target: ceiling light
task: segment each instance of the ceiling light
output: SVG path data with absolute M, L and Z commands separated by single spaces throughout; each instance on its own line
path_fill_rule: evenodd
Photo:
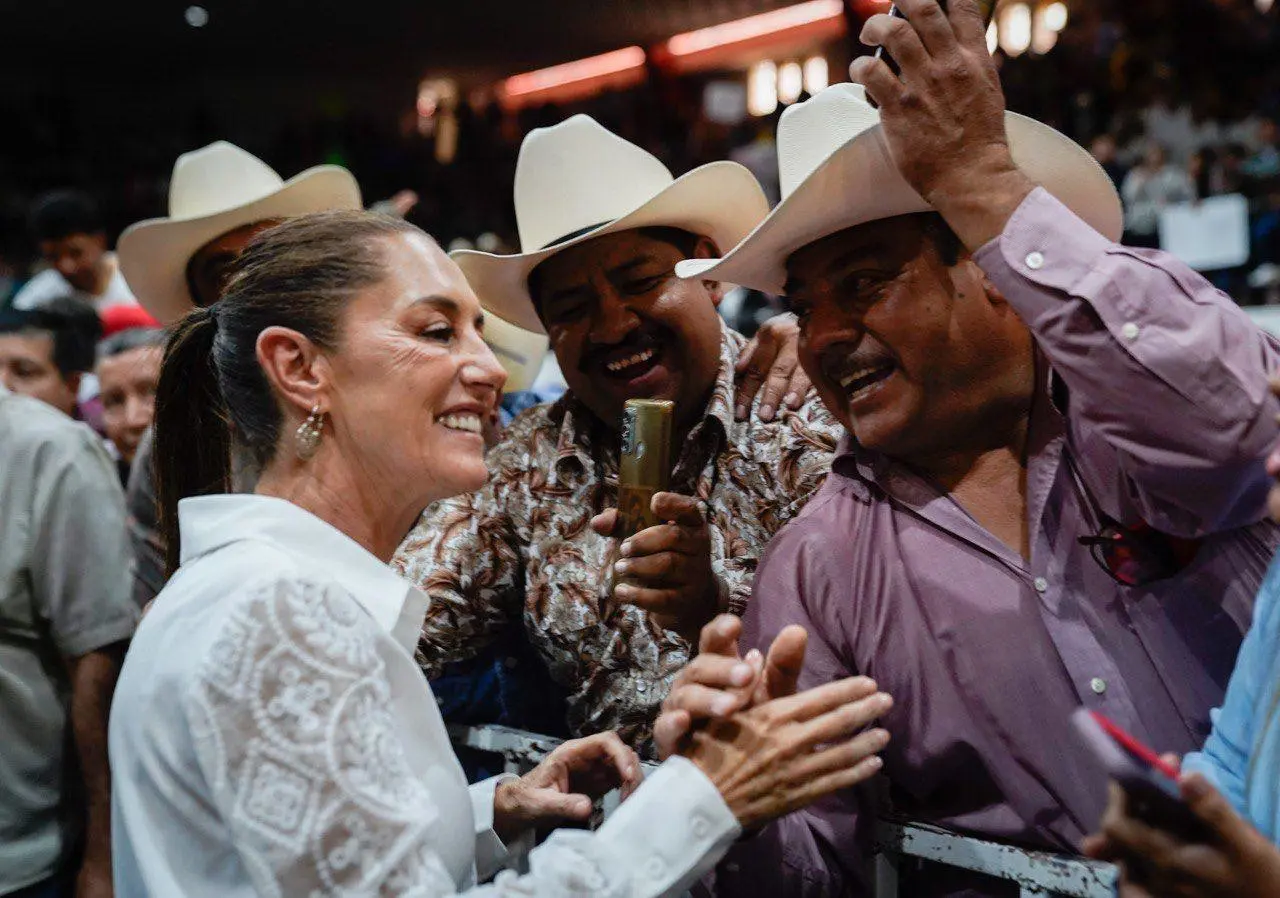
M 803 89 L 803 75 L 801 65 L 796 62 L 789 62 L 778 68 L 777 83 L 777 96 L 779 101 L 786 106 L 797 101 Z
M 1027 3 L 1019 2 L 1005 6 L 1001 12 L 999 24 L 999 35 L 1000 47 L 1011 57 L 1019 56 L 1030 47 L 1032 34 L 1032 19 L 1031 10 Z
M 1068 8 L 1066 4 L 1058 0 L 1049 4 L 1043 9 L 1042 16 L 1045 27 L 1055 32 L 1060 32 L 1065 28 L 1068 21 Z
M 190 27 L 197 28 L 202 28 L 208 23 L 209 19 L 208 11 L 204 7 L 198 6 L 190 6 L 185 11 L 184 16 L 185 20 Z
M 519 98 L 541 93 L 572 85 L 587 85 L 609 77 L 643 69 L 646 57 L 643 49 L 636 45 L 611 52 L 513 76 L 503 81 L 502 92 L 506 98 Z
M 990 54 L 994 55 L 999 45 L 998 39 L 999 33 L 996 22 L 993 20 L 987 29 L 986 36 L 987 47 Z
M 747 93 L 747 102 L 748 112 L 754 116 L 764 116 L 772 114 L 778 106 L 778 74 L 776 64 L 767 60 L 754 64 L 748 72 Z
M 804 90 L 812 96 L 829 86 L 829 72 L 827 60 L 822 56 L 813 56 L 806 60 L 803 67 L 803 76 Z
M 666 49 L 672 56 L 683 56 L 768 35 L 773 33 L 833 19 L 843 19 L 843 0 L 811 0 L 749 17 L 677 35 L 667 40 Z

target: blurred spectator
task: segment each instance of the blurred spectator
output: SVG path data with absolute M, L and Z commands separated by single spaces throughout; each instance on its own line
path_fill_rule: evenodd
M 111 897 L 110 784 L 106 744 L 108 711 L 127 642 L 136 627 L 138 612 L 130 597 L 130 558 L 122 495 L 103 444 L 93 433 L 43 404 L 0 387 L 0 611 L 0 835 L 0 894 L 51 898 L 69 895 Z
M 1104 134 L 1095 138 L 1090 146 L 1091 153 L 1106 173 L 1116 187 L 1118 193 L 1121 189 L 1128 170 L 1118 159 L 1118 149 L 1115 137 L 1111 134 Z
M 1280 129 L 1274 119 L 1266 119 L 1261 122 L 1259 129 L 1259 148 L 1244 164 L 1243 171 L 1246 176 L 1259 180 L 1271 179 L 1280 177 Z
M 1202 200 L 1221 193 L 1215 189 L 1217 181 L 1216 176 L 1220 170 L 1216 151 L 1207 147 L 1202 147 L 1194 152 L 1187 166 L 1187 173 L 1192 183 L 1195 198 Z
M 104 339 L 123 331 L 138 328 L 158 328 L 162 326 L 158 320 L 139 305 L 133 306 L 116 306 L 101 312 L 99 316 L 102 322 Z
M 79 300 L 65 296 L 47 301 L 32 309 L 9 308 L 0 311 L 0 380 L 10 391 L 40 400 L 73 418 L 80 418 L 77 400 L 82 378 L 93 369 L 95 346 L 101 335 L 101 322 L 91 307 Z
M 70 294 L 89 303 L 99 311 L 115 305 L 136 303 L 119 269 L 115 254 L 108 251 L 104 222 L 96 204 L 88 195 L 75 191 L 59 191 L 44 195 L 33 205 L 29 218 L 29 229 L 48 268 L 31 279 L 14 297 L 14 305 L 20 308 L 31 308 L 50 298 Z
M 127 483 L 130 470 L 143 435 L 153 421 L 155 394 L 167 334 L 159 328 L 133 328 L 116 333 L 99 343 L 95 372 L 98 379 L 106 434 L 119 455 L 119 469 L 122 486 Z
M 1152 142 L 1148 147 L 1142 162 L 1125 176 L 1122 193 L 1125 209 L 1125 243 L 1135 246 L 1159 248 L 1158 228 L 1160 213 L 1167 205 L 1192 201 L 1196 198 L 1195 187 L 1186 170 L 1169 162 L 1164 148 L 1160 144 Z

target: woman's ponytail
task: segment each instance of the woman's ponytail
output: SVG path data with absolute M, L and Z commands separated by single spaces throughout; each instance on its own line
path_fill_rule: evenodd
M 231 480 L 229 420 L 213 357 L 214 342 L 218 334 L 217 305 L 193 311 L 179 323 L 167 343 L 156 394 L 154 425 L 154 470 L 161 536 L 165 554 L 167 578 L 178 568 L 180 557 L 178 501 L 193 496 L 230 492 Z

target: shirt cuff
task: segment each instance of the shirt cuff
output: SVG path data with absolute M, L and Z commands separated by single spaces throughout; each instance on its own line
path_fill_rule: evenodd
M 502 783 L 519 779 L 515 774 L 505 773 L 469 786 L 469 793 L 472 805 L 476 850 L 475 861 L 478 880 L 482 882 L 490 878 L 499 870 L 508 865 L 511 853 L 493 829 L 494 805 L 496 789 Z
M 1016 306 L 1019 298 L 1027 294 L 1028 281 L 1054 294 L 1077 293 L 1079 285 L 1097 266 L 1099 261 L 1116 245 L 1088 225 L 1042 187 L 1037 187 L 1026 198 L 1010 218 L 1000 236 L 986 244 L 975 253 L 974 259 L 996 286 Z
M 741 827 L 714 785 L 691 761 L 675 755 L 661 765 L 632 797 L 621 805 L 596 834 L 612 858 L 624 869 L 632 871 L 633 893 L 648 895 L 679 894 L 712 870 L 741 833 Z

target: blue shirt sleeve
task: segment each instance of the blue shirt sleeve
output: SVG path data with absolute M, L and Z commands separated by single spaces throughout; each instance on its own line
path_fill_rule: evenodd
M 1184 771 L 1202 773 L 1228 798 L 1236 811 L 1249 819 L 1247 787 L 1248 774 L 1258 740 L 1257 727 L 1267 717 L 1261 705 L 1277 685 L 1268 681 L 1272 675 L 1273 663 L 1280 651 L 1280 555 L 1273 562 L 1260 589 L 1255 608 L 1254 621 L 1243 643 L 1222 707 L 1211 712 L 1213 729 L 1202 751 L 1188 755 L 1183 762 Z

